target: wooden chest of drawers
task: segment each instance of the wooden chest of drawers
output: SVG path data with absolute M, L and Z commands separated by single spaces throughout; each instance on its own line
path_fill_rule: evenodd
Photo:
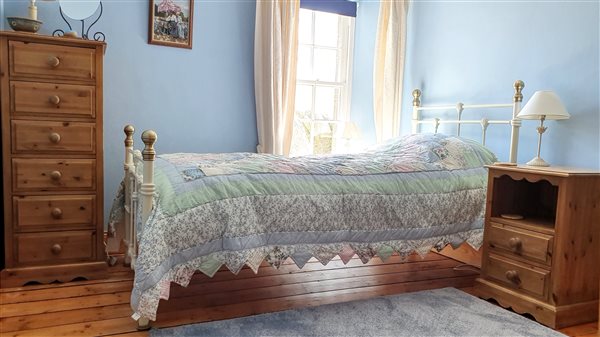
M 510 307 L 517 312 L 531 314 L 540 322 L 553 328 L 558 328 L 593 321 L 598 317 L 598 286 L 600 271 L 600 172 L 573 169 L 490 166 L 489 172 L 488 192 L 482 266 L 482 276 L 476 281 L 476 291 L 482 298 L 493 298 L 505 307 Z M 513 215 L 521 215 L 521 220 Z
M 18 286 L 31 282 L 69 281 L 75 278 L 103 278 L 107 271 L 103 240 L 102 75 L 105 44 L 101 42 L 51 37 L 24 33 L 0 32 L 0 82 L 2 125 L 3 208 L 4 212 L 2 287 Z

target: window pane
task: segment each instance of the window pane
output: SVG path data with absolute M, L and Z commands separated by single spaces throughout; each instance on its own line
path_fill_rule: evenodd
M 313 150 L 312 148 L 314 154 L 327 154 L 332 153 L 334 137 L 335 125 L 332 123 L 324 123 L 315 123 L 315 128 L 313 132 L 314 137 L 313 140 Z
M 332 50 L 315 48 L 314 53 L 314 78 L 321 81 L 327 81 L 331 82 L 336 81 L 337 69 L 337 59 L 338 53 L 336 50 Z
M 313 97 L 312 96 L 312 86 L 306 85 L 302 85 L 298 84 L 296 88 L 295 107 L 296 114 L 295 117 L 301 119 L 308 118 L 312 118 L 311 114 Z
M 313 44 L 312 37 L 312 11 L 304 9 L 301 9 L 299 19 L 299 36 L 298 36 L 300 44 Z
M 290 152 L 291 157 L 292 156 L 307 155 L 312 154 L 311 134 L 312 122 L 295 118 L 294 121 L 292 141 Z
M 297 71 L 297 79 L 302 80 L 310 80 L 314 79 L 311 61 L 312 57 L 312 47 L 306 46 L 299 46 L 298 52 Z
M 315 14 L 315 44 L 321 46 L 338 47 L 338 21 L 339 15 L 335 14 L 316 11 Z
M 337 115 L 338 104 L 339 94 L 339 89 L 334 87 L 327 87 L 317 86 L 315 94 L 315 119 L 326 119 L 331 120 L 336 119 Z

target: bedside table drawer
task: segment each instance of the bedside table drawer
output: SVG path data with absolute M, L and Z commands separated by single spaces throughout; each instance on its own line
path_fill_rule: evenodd
M 11 114 L 16 117 L 26 115 L 61 116 L 70 117 L 95 118 L 95 87 L 86 85 L 77 85 L 12 81 L 10 85 L 11 93 Z
M 26 159 L 18 158 L 12 160 L 13 174 L 13 187 L 14 191 L 43 191 L 50 190 L 54 191 L 67 190 L 91 190 L 95 189 L 95 160 L 91 159 Z
M 487 226 L 488 234 L 488 238 L 487 243 L 490 248 L 534 261 L 549 265 L 551 264 L 552 254 L 552 250 L 553 236 L 530 231 L 492 222 Z
M 15 212 L 14 217 L 16 221 L 17 230 L 31 230 L 43 226 L 49 229 L 78 226 L 92 227 L 95 223 L 95 195 L 72 195 L 67 196 L 37 196 L 17 197 L 13 198 L 13 203 Z
M 495 255 L 490 254 L 488 258 L 486 267 L 484 273 L 489 277 L 509 285 L 513 288 L 517 289 L 521 289 L 541 297 L 546 297 L 547 280 L 549 279 L 550 271 L 545 270 L 531 266 L 529 266 Z
M 14 153 L 30 152 L 72 152 L 93 154 L 95 151 L 95 124 L 91 123 L 34 121 L 12 120 L 13 150 Z
M 96 76 L 95 72 L 96 50 L 91 48 L 86 48 L 36 43 L 27 43 L 20 41 L 9 41 L 9 67 L 11 76 L 30 76 L 38 78 L 85 80 L 90 81 L 94 80 Z
M 42 233 L 20 234 L 17 237 L 16 247 L 17 255 L 17 260 L 18 264 L 37 263 L 51 264 L 54 263 L 61 263 L 70 260 L 91 260 L 94 256 L 94 247 L 95 235 L 93 231 L 66 231 L 55 233 Z

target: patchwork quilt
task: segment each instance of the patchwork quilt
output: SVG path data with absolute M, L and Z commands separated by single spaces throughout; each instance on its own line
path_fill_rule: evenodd
M 289 258 L 301 268 L 312 256 L 325 264 L 338 255 L 345 263 L 356 254 L 365 264 L 377 254 L 383 261 L 394 253 L 405 256 L 415 252 L 425 254 L 432 248 L 440 249 L 449 243 L 456 246 L 466 241 L 477 249 L 481 244 L 487 177 L 487 170 L 483 167 L 496 161 L 495 155 L 477 142 L 439 134 L 417 134 L 399 138 L 363 153 L 347 155 L 313 156 L 290 158 L 272 155 L 248 153 L 205 154 L 177 153 L 158 156 L 155 162 L 155 182 L 157 189 L 154 208 L 147 223 L 138 225 L 139 254 L 135 264 L 135 278 L 131 301 L 135 317 L 144 316 L 154 321 L 159 299 L 168 298 L 171 281 L 186 286 L 196 270 L 211 276 L 223 265 L 236 274 L 245 264 L 256 272 L 264 259 L 276 268 Z M 111 218 L 116 222 L 122 213 L 123 194 L 116 197 Z

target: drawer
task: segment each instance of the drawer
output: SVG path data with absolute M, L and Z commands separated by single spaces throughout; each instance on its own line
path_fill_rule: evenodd
M 62 153 L 66 152 L 87 153 L 91 154 L 95 153 L 95 123 L 65 122 L 32 121 L 20 120 L 12 120 L 12 147 L 13 153 L 32 152 L 58 152 Z
M 41 191 L 68 190 L 95 190 L 95 160 L 91 159 L 30 159 L 18 158 L 12 160 L 13 174 L 13 188 L 15 192 L 22 191 Z
M 83 226 L 92 227 L 95 223 L 95 210 L 96 200 L 94 195 L 90 195 L 70 196 L 37 196 L 15 197 L 13 199 L 14 214 L 17 230 L 22 230 L 35 229 L 43 225 L 49 229 L 53 229 L 68 226 Z
M 550 235 L 534 232 L 505 225 L 491 222 L 487 229 L 488 243 L 489 247 L 515 256 L 519 256 L 533 261 L 542 263 L 547 265 L 551 265 L 553 242 L 553 237 Z
M 93 231 L 66 231 L 60 232 L 18 234 L 16 237 L 16 253 L 17 263 L 22 264 L 43 264 L 62 263 L 68 261 L 75 261 L 90 260 L 94 258 L 95 235 Z
M 9 62 L 10 76 L 25 76 L 38 78 L 53 79 L 86 80 L 90 81 L 96 79 L 95 68 L 96 50 L 91 48 L 86 48 L 46 44 L 34 43 L 28 43 L 20 41 L 9 41 Z
M 512 288 L 524 290 L 532 294 L 545 298 L 547 285 L 549 279 L 550 271 L 532 266 L 527 265 L 492 254 L 491 253 L 488 257 L 484 273 L 489 277 L 508 285 Z
M 95 117 L 95 86 L 25 82 L 11 81 L 10 86 L 12 100 L 10 105 L 12 115 L 18 117 L 24 115 L 31 115 L 58 116 L 92 118 Z

